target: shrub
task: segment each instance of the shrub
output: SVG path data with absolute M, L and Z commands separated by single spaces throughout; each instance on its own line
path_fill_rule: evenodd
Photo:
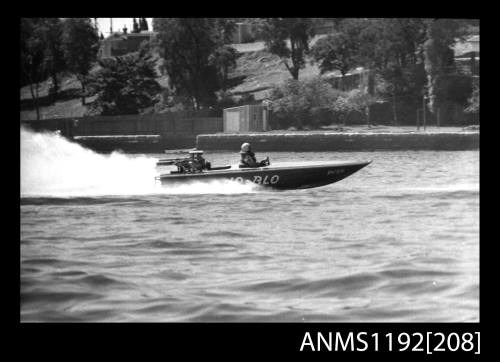
M 443 100 L 452 101 L 460 104 L 461 105 L 466 106 L 469 100 L 472 95 L 473 91 L 472 77 L 470 75 L 462 74 L 452 74 L 441 77 L 441 89 L 443 96 Z
M 466 113 L 475 114 L 479 113 L 480 105 L 480 93 L 479 86 L 476 87 L 475 86 L 471 96 L 468 101 L 468 105 L 466 109 L 465 110 Z
M 344 92 L 333 88 L 328 82 L 320 78 L 316 78 L 308 81 L 303 81 L 289 80 L 281 86 L 273 89 L 270 98 L 272 102 L 272 108 L 273 114 L 271 122 L 271 126 L 273 129 L 294 127 L 298 129 L 303 129 L 306 127 L 316 128 L 336 122 L 346 123 L 354 113 L 366 119 L 365 110 L 375 101 L 375 97 L 369 95 L 359 89 L 355 89 L 348 92 Z
M 331 123 L 335 116 L 336 111 L 334 105 L 341 92 L 332 88 L 329 84 L 320 78 L 316 78 L 308 81 L 289 80 L 282 85 L 273 89 L 270 98 L 273 112 L 272 123 L 272 128 L 287 128 L 292 126 L 302 130 L 305 126 L 316 127 Z

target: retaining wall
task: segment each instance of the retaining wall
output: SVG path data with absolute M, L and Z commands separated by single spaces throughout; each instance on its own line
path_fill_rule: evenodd
M 141 135 L 119 136 L 77 136 L 72 139 L 82 145 L 95 151 L 107 153 L 119 150 L 129 153 L 162 153 L 167 149 L 177 149 L 194 148 L 196 141 L 196 135 L 185 135 L 166 136 L 154 135 Z
M 104 116 L 30 120 L 20 121 L 23 125 L 37 131 L 59 131 L 62 135 L 96 151 L 103 152 L 109 152 L 119 149 L 128 152 L 162 152 L 167 149 L 191 148 L 195 146 L 197 134 L 222 132 L 222 117 L 213 117 L 213 112 L 209 111 L 196 111 L 172 112 L 160 114 L 138 115 Z
M 196 148 L 203 150 L 223 150 L 238 151 L 244 142 L 250 142 L 255 150 L 262 151 L 359 151 L 382 150 L 470 150 L 479 149 L 479 132 L 455 132 L 451 133 L 332 133 L 310 134 L 293 134 L 289 133 L 277 134 L 257 133 L 253 134 L 212 134 L 198 135 L 196 139 Z

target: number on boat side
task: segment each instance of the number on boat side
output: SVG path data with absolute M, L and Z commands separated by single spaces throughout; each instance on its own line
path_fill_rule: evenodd
M 257 184 L 267 185 L 271 184 L 275 184 L 279 182 L 279 177 L 278 175 L 274 175 L 270 177 L 268 175 L 264 176 L 265 177 L 255 175 L 252 181 Z M 235 177 L 231 178 L 231 181 L 236 181 L 241 183 L 245 180 L 241 177 Z
M 327 172 L 327 176 L 329 175 L 342 174 L 344 171 L 344 169 L 340 168 L 341 169 L 337 169 L 329 170 Z

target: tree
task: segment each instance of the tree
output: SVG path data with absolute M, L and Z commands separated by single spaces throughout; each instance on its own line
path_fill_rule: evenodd
M 216 101 L 215 91 L 219 88 L 217 69 L 214 63 L 210 61 L 212 55 L 229 40 L 234 24 L 224 19 L 204 18 L 154 18 L 153 27 L 158 33 L 156 37 L 156 45 L 163 62 L 163 69 L 168 74 L 170 86 L 177 96 L 186 97 L 193 109 L 199 109 L 213 105 Z
M 147 31 L 149 30 L 148 25 L 146 18 L 140 18 L 139 23 L 140 32 L 141 31 Z
M 21 85 L 29 84 L 31 93 L 34 103 L 38 121 L 40 118 L 38 98 L 39 100 L 39 83 L 46 78 L 46 71 L 43 66 L 45 54 L 45 48 L 43 38 L 38 30 L 42 22 L 42 18 L 21 18 L 21 36 L 20 40 L 21 60 Z
M 52 86 L 51 90 L 54 102 L 57 98 L 59 87 L 58 75 L 65 70 L 66 65 L 62 43 L 63 24 L 59 18 L 43 18 L 38 29 L 44 44 L 45 54 L 43 63 L 43 67 L 52 80 Z
M 318 40 L 311 50 L 312 56 L 315 62 L 319 63 L 319 67 L 322 74 L 329 71 L 339 70 L 343 78 L 348 71 L 358 64 L 357 56 L 358 52 L 358 43 L 355 38 L 350 37 L 345 33 L 339 32 Z
M 91 68 L 97 58 L 97 54 L 99 45 L 99 38 L 94 28 L 91 23 L 90 18 L 67 18 L 64 23 L 63 45 L 64 53 L 68 69 L 76 75 L 82 86 L 82 105 L 85 105 L 86 88 L 87 78 Z
M 334 107 L 337 110 L 345 112 L 344 107 L 345 109 L 347 104 L 347 113 L 350 111 L 357 111 L 364 114 L 366 118 L 368 127 L 372 126 L 371 125 L 370 110 L 370 106 L 377 101 L 377 98 L 373 96 L 366 92 L 364 92 L 359 89 L 354 89 L 346 93 L 345 101 L 341 98 L 345 97 L 339 97 L 340 99 L 335 102 Z
M 238 52 L 232 47 L 225 45 L 216 49 L 209 57 L 209 64 L 215 66 L 216 68 L 219 79 L 219 85 L 222 90 L 226 91 L 228 83 L 228 79 L 229 71 L 236 66 L 236 60 L 238 56 Z
M 264 40 L 268 51 L 279 56 L 289 72 L 296 81 L 299 77 L 299 72 L 305 65 L 305 57 L 309 51 L 309 41 L 314 34 L 313 21 L 308 18 L 267 18 L 260 22 L 259 34 Z M 289 48 L 287 42 L 289 42 Z
M 93 75 L 90 85 L 97 93 L 97 97 L 91 106 L 92 111 L 105 115 L 128 114 L 137 114 L 147 108 L 154 106 L 158 101 L 161 88 L 156 79 L 155 63 L 149 52 L 141 51 L 119 57 L 102 59 L 98 62 L 102 68 Z
M 444 79 L 446 75 L 455 71 L 454 64 L 453 51 L 451 47 L 456 41 L 464 35 L 464 23 L 453 19 L 433 19 L 427 21 L 426 40 L 423 46 L 424 57 L 425 61 L 425 68 L 428 80 L 427 85 L 429 96 L 429 105 L 431 112 L 437 116 L 437 122 L 440 126 L 440 109 L 445 97 L 445 85 Z
M 334 89 L 330 84 L 318 77 L 313 79 L 305 81 L 290 79 L 285 82 L 281 85 L 273 88 L 271 92 L 270 99 L 272 101 L 273 115 L 273 128 L 287 128 L 291 126 L 301 129 L 307 126 L 318 127 L 325 124 L 330 124 L 336 116 L 337 110 L 334 106 L 341 93 L 339 90 Z
M 363 66 L 367 70 L 368 84 L 375 84 L 375 79 L 378 79 L 378 92 L 392 98 L 394 123 L 398 124 L 397 107 L 397 97 L 404 96 L 405 101 L 415 102 L 422 94 L 422 90 L 425 84 L 425 75 L 418 49 L 425 39 L 425 20 L 415 18 L 409 19 L 402 18 L 392 19 L 388 18 L 381 19 L 373 18 L 369 19 L 359 18 L 355 19 L 345 18 L 336 21 L 337 33 L 319 40 L 312 50 L 315 60 L 320 63 L 320 69 L 329 70 L 337 69 L 342 72 L 357 66 Z M 368 87 L 368 94 L 374 95 L 373 87 Z
M 136 18 L 133 18 L 133 28 L 132 33 L 139 33 L 141 30 L 137 21 Z M 142 23 L 141 22 L 141 27 L 142 27 Z M 139 20 L 141 21 L 141 19 Z
M 465 110 L 466 113 L 479 113 L 480 105 L 480 89 L 478 84 L 473 87 L 473 91 L 471 96 L 468 100 L 468 105 L 466 109 Z

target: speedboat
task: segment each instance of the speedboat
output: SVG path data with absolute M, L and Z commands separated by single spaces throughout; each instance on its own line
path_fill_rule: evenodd
M 345 178 L 371 163 L 371 161 L 328 161 L 278 162 L 259 167 L 241 167 L 237 165 L 230 165 L 218 167 L 213 167 L 201 157 L 202 151 L 190 151 L 190 158 L 167 159 L 161 159 L 157 162 L 157 166 L 177 165 L 177 170 L 161 174 L 157 177 L 163 185 L 196 181 L 229 180 L 243 183 L 250 182 L 267 187 L 278 189 L 304 189 L 322 186 L 336 182 Z

